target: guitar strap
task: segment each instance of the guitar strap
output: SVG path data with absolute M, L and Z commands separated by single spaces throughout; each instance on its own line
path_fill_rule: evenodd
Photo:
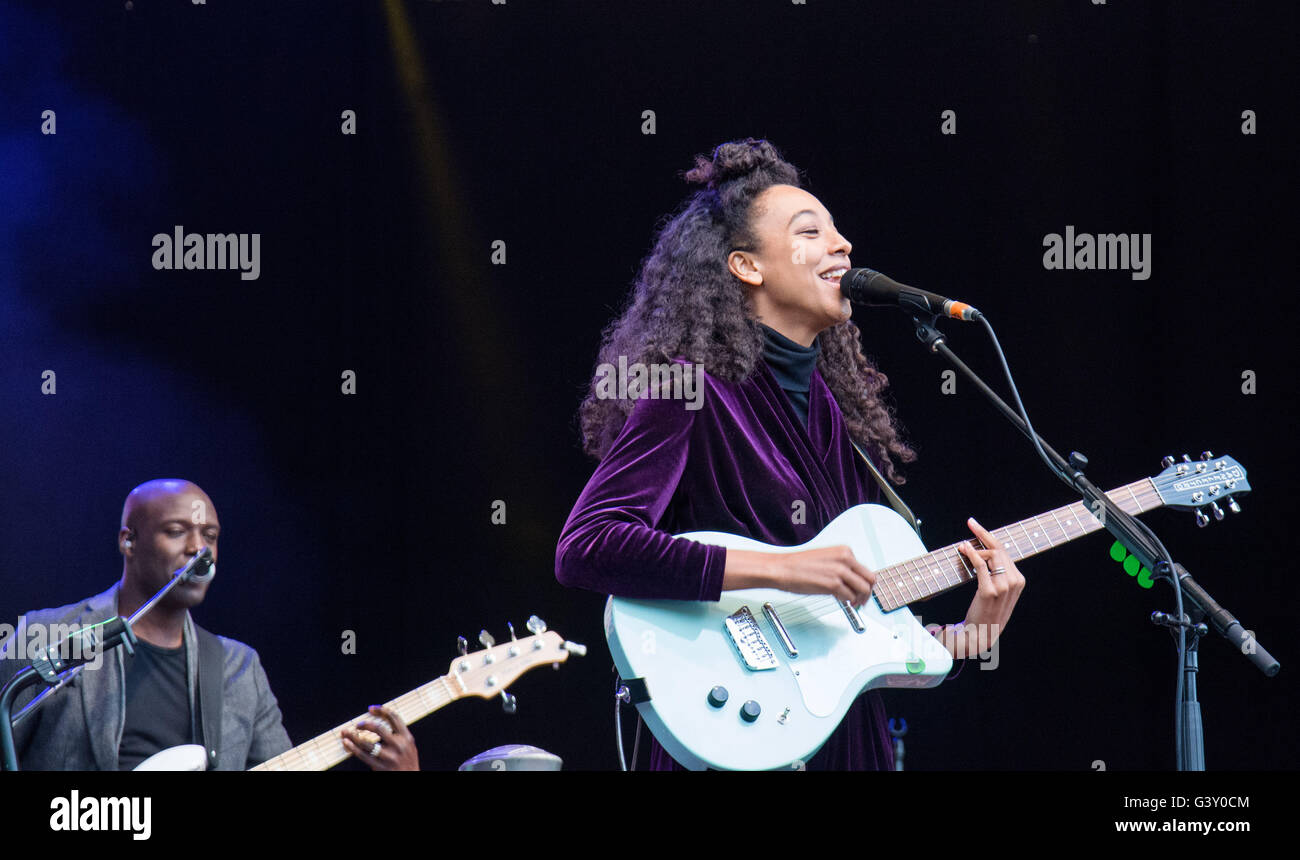
M 202 737 L 198 740 L 206 747 L 209 771 L 216 769 L 218 758 L 217 746 L 221 737 L 222 693 L 224 678 L 224 650 L 218 637 L 214 634 L 195 624 L 199 651 L 198 692 L 199 727 Z
M 893 509 L 902 516 L 919 536 L 920 519 L 916 518 L 910 509 L 900 498 L 864 451 L 858 446 L 856 442 L 852 442 L 853 446 L 865 462 L 870 472 L 878 484 L 885 498 Z

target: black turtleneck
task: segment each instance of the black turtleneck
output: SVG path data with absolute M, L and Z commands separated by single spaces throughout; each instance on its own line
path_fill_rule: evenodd
M 816 366 L 820 347 L 815 339 L 811 347 L 805 347 L 791 340 L 768 326 L 760 324 L 763 330 L 764 340 L 762 356 L 802 421 L 807 427 L 810 383 L 812 373 Z

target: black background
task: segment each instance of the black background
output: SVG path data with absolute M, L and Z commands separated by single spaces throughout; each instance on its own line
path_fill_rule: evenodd
M 1160 2 L 649 2 L 168 3 L 141 1 L 7 5 L 0 62 L 0 338 L 0 464 L 0 608 L 4 619 L 98 593 L 121 574 L 114 541 L 123 496 L 154 476 L 189 477 L 213 497 L 223 529 L 220 573 L 197 620 L 259 649 L 295 743 L 447 671 L 456 638 L 538 615 L 591 654 L 518 681 L 519 714 L 479 701 L 457 703 L 415 726 L 424 769 L 447 770 L 489 746 L 522 741 L 556 752 L 571 770 L 616 768 L 601 596 L 562 589 L 553 577 L 556 536 L 593 466 L 581 453 L 574 416 L 593 367 L 600 331 L 620 304 L 659 219 L 688 193 L 677 174 L 724 139 L 768 137 L 800 168 L 854 245 L 853 262 L 976 304 L 994 321 L 1037 429 L 1059 449 L 1089 454 L 1092 479 L 1107 488 L 1157 473 L 1162 454 L 1231 453 L 1251 471 L 1243 514 L 1198 530 L 1187 512 L 1157 511 L 1145 516 L 1175 554 L 1284 664 L 1269 680 L 1214 638 L 1200 658 L 1209 769 L 1295 769 L 1293 501 L 1286 485 L 1296 390 L 1288 314 L 1294 308 L 1295 12 L 1292 4 Z M 1110 538 L 1094 536 L 1022 564 L 1029 581 L 992 672 L 973 667 L 933 692 L 888 694 L 890 713 L 907 718 L 909 769 L 1143 770 L 1172 768 L 1174 651 L 1146 615 L 1173 607 L 1167 586 L 1144 592 L 1109 557 Z M 902 489 L 934 547 L 963 538 L 968 514 L 991 528 L 1072 501 L 1025 444 L 966 384 L 941 394 L 942 362 L 919 349 L 902 315 L 873 310 L 856 315 L 919 457 Z M 150 238 L 179 224 L 195 232 L 261 232 L 261 278 L 245 282 L 235 271 L 154 271 Z M 1044 271 L 1042 239 L 1072 224 L 1077 231 L 1153 233 L 1151 280 L 1116 271 Z M 992 381 L 998 369 L 978 329 L 948 324 L 953 347 Z M 959 621 L 972 594 L 965 589 L 920 607 L 923 620 Z M 958 134 L 940 135 L 941 111 L 956 111 Z M 341 111 L 356 111 L 358 134 L 340 134 Z M 43 370 L 57 371 L 57 395 L 40 394 Z M 45 109 L 57 111 L 57 135 L 39 134 Z M 340 394 L 343 370 L 357 372 L 357 394 Z M 1243 109 L 1257 113 L 1258 134 L 1241 134 Z M 341 654 L 342 631 L 356 631 L 357 654 Z M 493 241 L 506 242 L 507 264 L 490 264 Z M 491 523 L 493 500 L 506 502 L 507 524 Z M 642 110 L 655 111 L 656 134 L 642 134 Z M 1245 370 L 1256 373 L 1257 394 L 1242 393 Z

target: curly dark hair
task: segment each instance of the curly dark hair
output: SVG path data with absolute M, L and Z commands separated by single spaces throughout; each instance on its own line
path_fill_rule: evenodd
M 644 260 L 622 312 L 604 329 L 596 366 L 615 363 L 624 355 L 628 364 L 664 362 L 678 358 L 703 365 L 711 375 L 734 382 L 748 378 L 761 359 L 763 335 L 747 291 L 726 266 L 731 250 L 758 250 L 751 222 L 756 197 L 770 186 L 781 184 L 803 187 L 802 176 L 769 141 L 749 139 L 720 144 L 711 159 L 697 154 L 694 168 L 684 173 L 685 180 L 706 186 L 690 196 L 676 212 L 662 220 L 651 252 Z M 852 439 L 873 454 L 884 475 L 897 484 L 905 483 L 894 462 L 912 462 L 917 455 L 901 438 L 895 416 L 881 395 L 889 380 L 862 352 L 857 325 L 848 320 L 819 333 L 818 369 L 839 405 Z M 608 451 L 635 405 L 634 398 L 618 399 L 597 396 L 598 370 L 578 411 L 584 451 L 599 460 Z

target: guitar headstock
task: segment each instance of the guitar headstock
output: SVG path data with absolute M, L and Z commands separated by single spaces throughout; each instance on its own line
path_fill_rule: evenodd
M 1241 508 L 1234 497 L 1251 490 L 1245 470 L 1234 458 L 1227 456 L 1216 457 L 1206 450 L 1196 462 L 1185 454 L 1181 462 L 1176 462 L 1172 456 L 1166 456 L 1162 461 L 1163 471 L 1151 479 L 1164 505 L 1185 510 L 1195 510 L 1197 525 L 1203 527 L 1208 524 L 1212 515 L 1215 520 L 1223 520 L 1225 515 L 1221 503 L 1234 513 L 1240 513 Z
M 469 654 L 464 636 L 459 639 L 461 655 L 452 661 L 449 667 L 448 678 L 461 687 L 460 695 L 475 695 L 485 698 L 501 695 L 507 712 L 514 712 L 514 698 L 506 692 L 506 688 L 521 675 L 538 666 L 550 664 L 556 668 L 572 654 L 583 656 L 586 652 L 585 646 L 564 640 L 557 632 L 548 630 L 544 622 L 532 615 L 527 626 L 534 634 L 517 640 L 512 625 L 508 624 L 511 640 L 496 645 L 494 638 L 485 630 L 480 633 L 479 642 L 487 647 Z

